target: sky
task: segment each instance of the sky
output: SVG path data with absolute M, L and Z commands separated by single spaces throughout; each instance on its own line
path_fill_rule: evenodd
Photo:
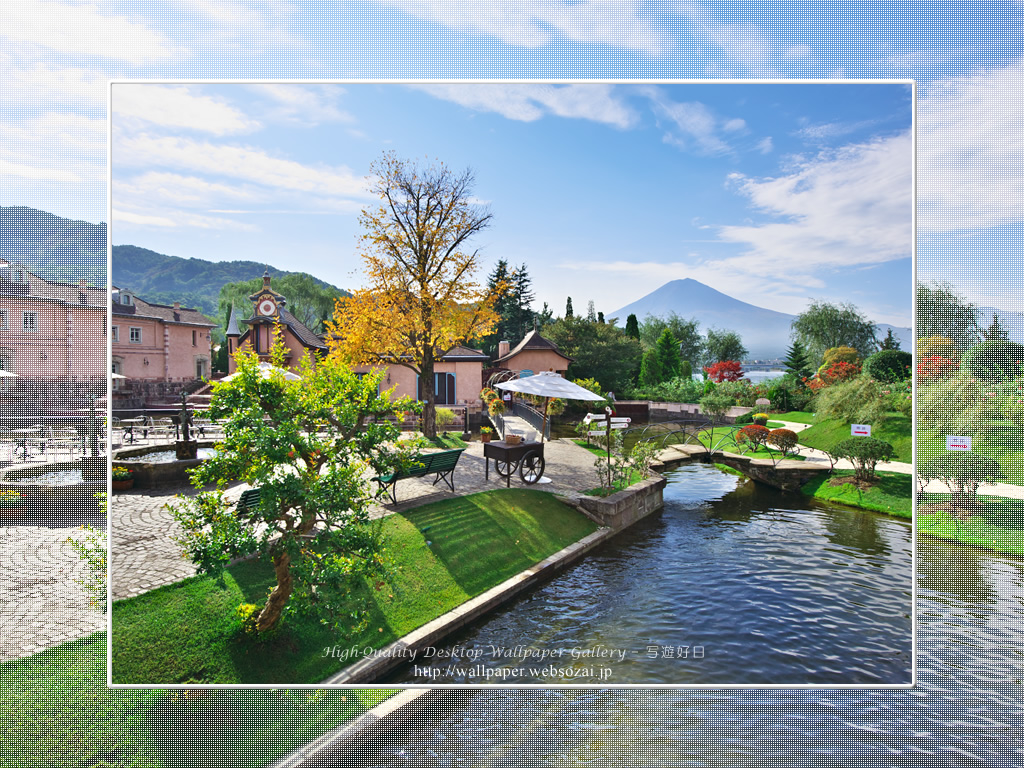
M 815 297 L 853 302 L 874 319 L 909 326 L 912 255 L 912 86 L 904 84 L 789 84 L 534 84 L 188 84 L 116 83 L 112 90 L 112 242 L 139 245 L 164 253 L 215 260 L 250 259 L 288 269 L 306 271 L 344 288 L 364 287 L 360 213 L 380 205 L 371 188 L 372 164 L 388 151 L 422 166 L 443 163 L 454 175 L 472 169 L 474 205 L 491 211 L 493 224 L 467 246 L 479 250 L 482 279 L 499 259 L 528 269 L 539 310 L 545 302 L 560 315 L 570 295 L 581 309 L 591 300 L 608 315 L 673 279 L 691 277 L 748 302 L 783 311 Z
M 320 3 L 171 1 L 160 3 L 25 2 L 12 5 L 0 33 L 6 77 L 0 144 L 1 204 L 33 206 L 68 218 L 111 222 L 112 239 L 172 254 L 220 259 L 256 258 L 286 269 L 305 269 L 348 289 L 362 280 L 355 237 L 371 162 L 388 148 L 407 158 L 431 157 L 476 174 L 475 194 L 494 214 L 493 225 L 477 239 L 486 273 L 499 258 L 528 265 L 540 302 L 562 314 L 566 295 L 609 313 L 674 278 L 692 277 L 738 298 L 792 314 L 814 299 L 853 302 L 876 321 L 909 325 L 911 300 L 907 197 L 912 101 L 902 85 L 673 85 L 651 81 L 667 78 L 766 79 L 916 79 L 917 240 L 919 277 L 948 279 L 978 304 L 1010 307 L 1020 291 L 1006 276 L 1016 267 L 1022 212 L 1020 7 L 1016 4 L 857 3 L 780 6 L 769 3 L 516 2 L 484 4 L 422 0 L 346 3 L 325 14 Z M 107 201 L 107 82 L 113 78 L 165 79 L 173 83 L 113 86 L 113 218 Z M 432 84 L 290 85 L 259 80 L 318 79 L 434 79 Z M 446 82 L 466 78 L 544 82 L 471 85 Z M 606 77 L 631 83 L 580 83 Z M 230 86 L 194 81 L 243 80 Z

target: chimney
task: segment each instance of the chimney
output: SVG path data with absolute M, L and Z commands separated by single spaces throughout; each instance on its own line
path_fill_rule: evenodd
M 180 310 L 181 306 L 179 301 L 175 301 L 173 304 L 173 308 L 176 312 Z
M 510 349 L 510 342 L 502 340 L 504 341 L 499 341 L 498 348 L 498 357 L 499 359 L 505 356 L 509 353 Z
M 79 287 L 84 290 L 84 289 L 88 288 L 88 281 L 85 279 L 80 279 L 78 283 Z

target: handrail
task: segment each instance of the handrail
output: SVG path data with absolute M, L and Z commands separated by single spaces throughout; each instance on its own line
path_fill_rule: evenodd
M 551 420 L 548 418 L 546 426 L 544 423 L 544 417 L 542 413 L 533 407 L 521 402 L 513 402 L 513 414 L 525 420 L 539 433 L 543 431 L 543 438 L 550 441 L 550 436 Z

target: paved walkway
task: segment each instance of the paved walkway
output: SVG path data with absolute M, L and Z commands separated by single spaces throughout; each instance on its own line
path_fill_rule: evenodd
M 117 601 L 195 575 L 195 567 L 183 557 L 173 539 L 180 529 L 166 505 L 179 493 L 194 493 L 193 489 L 185 487 L 158 491 L 132 492 L 114 495 L 110 508 L 112 532 L 110 565 L 112 598 Z M 454 475 L 455 493 L 442 482 L 435 486 L 432 478 L 409 478 L 397 484 L 398 504 L 374 505 L 371 516 L 381 517 L 442 499 L 504 487 L 506 482 L 496 474 L 492 463 L 488 480 L 484 478 L 483 444 L 474 441 L 463 453 Z M 565 439 L 545 444 L 545 476 L 553 482 L 525 486 L 516 474 L 511 480 L 511 487 L 525 487 L 566 494 L 588 490 L 598 485 L 593 454 Z M 228 490 L 228 499 L 236 499 L 247 486 L 240 484 Z

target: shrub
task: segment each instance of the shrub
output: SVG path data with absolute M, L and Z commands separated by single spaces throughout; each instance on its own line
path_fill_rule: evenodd
M 864 363 L 863 370 L 874 379 L 883 382 L 892 383 L 905 380 L 910 377 L 913 358 L 910 353 L 900 350 L 883 350 L 868 357 Z
M 734 402 L 734 404 L 745 407 L 753 407 L 759 394 L 758 390 L 746 379 L 734 381 L 723 381 L 715 384 L 715 394 L 725 396 L 731 398 Z
M 1024 345 L 1000 339 L 994 339 L 976 345 L 965 352 L 961 359 L 961 370 L 966 374 L 985 381 L 995 382 L 1011 380 L 1020 373 L 1021 364 L 1024 363 Z
M 838 443 L 830 452 L 835 459 L 847 459 L 853 463 L 855 470 L 855 480 L 868 481 L 873 479 L 876 465 L 880 461 L 885 461 L 891 459 L 895 456 L 895 450 L 891 444 L 878 438 L 870 437 L 852 437 Z
M 871 424 L 880 423 L 885 420 L 888 406 L 888 398 L 884 391 L 885 387 L 868 376 L 861 376 L 823 389 L 818 393 L 815 402 L 815 408 L 818 413 L 826 418 L 837 419 L 851 423 L 862 423 Z
M 943 336 L 933 335 L 919 339 L 917 346 L 917 353 L 919 359 L 932 356 L 937 356 L 952 359 L 956 358 L 957 353 L 953 340 Z
M 728 382 L 738 381 L 743 378 L 742 364 L 737 361 L 721 361 L 704 368 L 709 380 L 716 382 Z
M 780 450 L 785 454 L 792 452 L 796 447 L 798 443 L 798 435 L 790 429 L 780 428 L 771 431 L 765 441 Z
M 840 346 L 826 349 L 823 355 L 823 363 L 821 368 L 826 368 L 838 362 L 847 362 L 854 365 L 860 366 L 861 362 L 861 357 L 857 350 L 849 346 Z
M 997 393 L 991 385 L 961 374 L 919 388 L 917 402 L 917 416 L 921 423 L 928 425 L 929 430 L 939 434 L 958 435 L 975 435 L 994 419 L 1001 417 Z
M 752 414 L 749 412 L 740 415 L 735 419 L 734 423 L 737 425 L 744 425 L 751 424 L 753 420 L 752 418 Z
M 130 480 L 132 477 L 132 471 L 130 468 L 114 465 L 111 470 L 111 476 L 113 480 L 123 481 L 124 480 Z
M 852 379 L 860 375 L 861 369 L 859 365 L 845 361 L 839 361 L 823 367 L 818 372 L 818 378 L 824 386 L 829 386 Z
M 737 443 L 749 446 L 751 450 L 755 451 L 765 444 L 772 432 L 765 427 L 760 425 L 748 425 L 740 429 L 737 434 Z
M 968 451 L 951 451 L 929 459 L 919 469 L 920 477 L 926 481 L 938 479 L 950 490 L 952 510 L 965 517 L 978 508 L 977 491 L 980 485 L 997 481 L 1005 478 L 998 464 L 994 459 Z
M 934 381 L 944 379 L 949 377 L 958 371 L 958 365 L 955 360 L 946 357 L 938 356 L 928 356 L 921 359 L 917 366 L 917 371 L 920 378 L 925 381 Z
M 437 408 L 435 411 L 435 422 L 437 427 L 447 427 L 454 423 L 455 419 L 455 415 L 454 411 L 448 408 Z

